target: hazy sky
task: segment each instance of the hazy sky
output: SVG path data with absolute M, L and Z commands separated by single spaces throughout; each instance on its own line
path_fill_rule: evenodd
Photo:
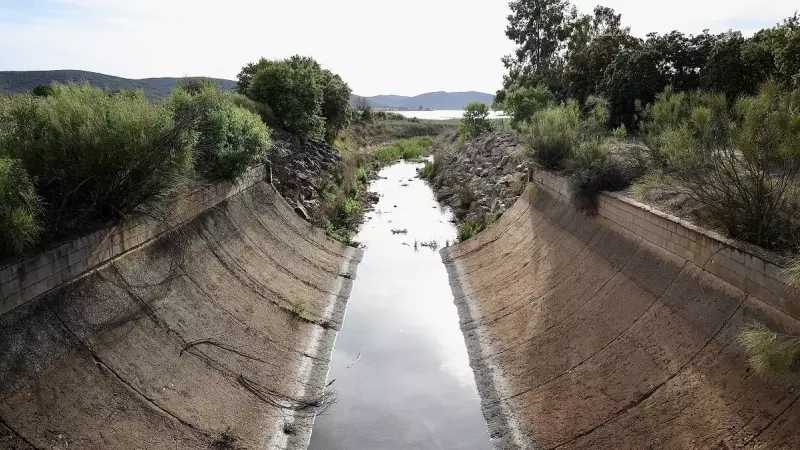
M 503 71 L 500 58 L 514 47 L 504 34 L 509 7 L 506 0 L 223 0 L 0 0 L 0 70 L 82 69 L 132 78 L 164 76 L 210 76 L 233 79 L 244 64 L 260 57 L 280 58 L 299 53 L 315 57 L 322 65 L 342 75 L 356 93 L 363 95 L 390 94 L 412 95 L 435 90 L 477 90 L 492 93 L 500 87 Z M 782 20 L 798 8 L 796 0 L 606 0 L 601 3 L 616 9 L 635 35 L 674 30 L 695 33 L 707 28 L 716 33 L 733 28 L 751 32 Z M 598 0 L 573 0 L 581 11 L 590 13 Z

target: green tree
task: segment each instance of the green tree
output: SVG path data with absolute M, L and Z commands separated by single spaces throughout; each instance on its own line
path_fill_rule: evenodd
M 246 65 L 239 74 L 237 91 L 246 95 L 256 102 L 267 106 L 259 108 L 264 118 L 274 118 L 276 125 L 308 139 L 333 141 L 341 130 L 348 124 L 351 115 L 350 100 L 350 89 L 340 76 L 322 68 L 313 58 L 296 55 L 284 60 L 273 61 L 262 58 L 257 62 Z
M 528 121 L 533 117 L 536 112 L 547 107 L 555 102 L 555 98 L 552 92 L 546 86 L 540 85 L 534 88 L 522 87 L 515 88 L 508 92 L 503 105 L 503 109 L 505 113 L 511 115 L 511 126 L 517 129 L 521 123 Z
M 480 102 L 471 102 L 466 105 L 464 114 L 460 123 L 460 135 L 465 139 L 472 139 L 483 133 L 491 130 L 491 124 L 488 119 L 489 112 L 489 108 L 487 104 Z
M 504 89 L 509 90 L 514 84 L 531 86 L 542 82 L 552 89 L 557 85 L 552 73 L 554 71 L 558 72 L 562 62 L 561 54 L 571 33 L 571 24 L 577 15 L 576 9 L 570 9 L 568 0 L 515 0 L 510 3 L 511 13 L 508 17 L 509 24 L 505 33 L 517 46 L 517 50 L 501 59 L 508 72 L 504 79 Z
M 320 80 L 322 85 L 323 95 L 321 110 L 322 115 L 325 119 L 325 140 L 329 143 L 333 143 L 340 131 L 344 129 L 349 123 L 351 112 L 350 100 L 351 90 L 341 77 L 327 70 L 320 71 Z
M 321 141 L 325 133 L 325 121 L 321 115 L 323 96 L 323 89 L 319 80 L 317 71 L 313 66 L 296 61 L 284 60 L 282 61 L 260 61 L 258 70 L 249 82 L 248 95 L 255 101 L 267 104 L 271 109 L 279 126 L 302 137 Z
M 639 118 L 639 105 L 651 103 L 657 94 L 663 90 L 668 84 L 668 80 L 660 69 L 661 55 L 650 46 L 645 46 L 622 50 L 606 69 L 601 82 L 601 92 L 608 101 L 610 108 L 610 124 L 615 127 L 619 125 L 625 125 L 627 129 L 637 129 Z

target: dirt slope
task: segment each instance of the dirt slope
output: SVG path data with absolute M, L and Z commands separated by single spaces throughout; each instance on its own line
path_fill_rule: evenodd
M 269 184 L 261 182 L 204 214 L 154 244 L 128 254 L 55 293 L 14 310 L 0 318 L 0 448 L 181 449 L 208 448 L 219 434 L 228 428 L 242 448 L 306 448 L 316 407 L 328 399 L 323 392 L 333 341 L 341 320 L 360 251 L 333 242 L 298 217 Z
M 484 410 L 496 448 L 577 449 L 728 449 L 739 448 L 800 449 L 800 385 L 768 382 L 749 372 L 736 337 L 753 300 L 747 294 L 696 266 L 644 241 L 604 218 L 581 216 L 561 196 L 541 187 L 530 189 L 499 221 L 473 239 L 441 251 L 449 272 Z

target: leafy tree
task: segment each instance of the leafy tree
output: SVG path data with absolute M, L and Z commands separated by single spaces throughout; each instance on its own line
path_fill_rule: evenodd
M 546 86 L 540 85 L 534 88 L 519 87 L 512 90 L 508 93 L 503 104 L 504 112 L 511 115 L 511 123 L 512 127 L 516 128 L 523 122 L 529 121 L 533 117 L 536 112 L 547 107 L 555 102 L 555 98 L 552 92 Z
M 313 58 L 296 55 L 284 60 L 273 61 L 262 58 L 257 62 L 246 65 L 239 74 L 237 91 L 246 95 L 253 100 L 267 106 L 259 110 L 266 110 L 279 126 L 306 138 L 317 140 L 324 139 L 331 143 L 336 136 L 348 123 L 351 115 L 349 103 L 351 91 L 348 85 L 337 75 L 321 67 Z
M 460 134 L 465 139 L 472 139 L 483 133 L 491 130 L 491 124 L 488 119 L 489 112 L 489 108 L 487 104 L 480 102 L 471 102 L 466 105 L 464 114 L 460 123 Z
M 547 76 L 550 72 L 559 68 L 561 64 L 561 53 L 571 32 L 571 21 L 577 17 L 576 9 L 570 9 L 568 0 L 516 0 L 510 3 L 512 14 L 508 16 L 509 24 L 505 33 L 518 47 L 512 54 L 505 56 L 502 60 L 508 72 L 504 80 L 504 88 L 508 89 L 513 85 L 535 85 L 539 81 L 553 81 L 552 77 Z
M 320 81 L 322 85 L 323 96 L 321 108 L 322 115 L 325 119 L 325 140 L 329 143 L 333 143 L 338 133 L 346 127 L 349 122 L 351 113 L 350 99 L 351 91 L 349 87 L 342 79 L 339 75 L 334 74 L 328 70 L 322 70 L 320 73 Z
M 627 129 L 638 129 L 638 105 L 651 103 L 655 98 L 656 94 L 662 91 L 669 81 L 659 69 L 661 55 L 650 46 L 643 46 L 624 50 L 619 53 L 611 65 L 606 68 L 601 84 L 601 91 L 603 95 L 609 102 L 611 113 L 610 124 L 614 126 L 625 125 Z
M 266 67 L 270 64 L 270 61 L 264 58 L 260 58 L 258 62 L 250 63 L 244 66 L 238 75 L 237 80 L 236 92 L 245 95 L 249 95 L 254 76 L 262 69 Z
M 641 41 L 627 34 L 604 34 L 593 39 L 581 50 L 572 54 L 565 69 L 565 77 L 569 96 L 577 99 L 582 102 L 589 96 L 601 90 L 604 74 L 606 70 L 623 50 L 630 50 L 641 46 Z
M 321 114 L 323 95 L 323 90 L 318 78 L 317 70 L 312 66 L 295 61 L 284 60 L 282 61 L 268 61 L 255 72 L 249 85 L 248 94 L 253 100 L 267 104 L 273 112 L 280 127 L 306 138 L 318 140 L 323 139 L 325 132 L 325 124 Z

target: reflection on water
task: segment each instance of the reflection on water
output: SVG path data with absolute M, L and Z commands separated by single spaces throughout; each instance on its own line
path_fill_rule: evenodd
M 315 421 L 310 449 L 389 449 L 393 448 L 434 449 L 489 449 L 489 440 L 457 315 L 445 268 L 437 250 L 453 241 L 456 234 L 449 211 L 440 208 L 429 187 L 415 176 L 419 164 L 399 163 L 380 172 L 382 178 L 373 182 L 372 189 L 382 197 L 356 237 L 366 248 L 350 298 L 344 325 L 337 338 L 329 379 L 339 395 L 339 401 Z

